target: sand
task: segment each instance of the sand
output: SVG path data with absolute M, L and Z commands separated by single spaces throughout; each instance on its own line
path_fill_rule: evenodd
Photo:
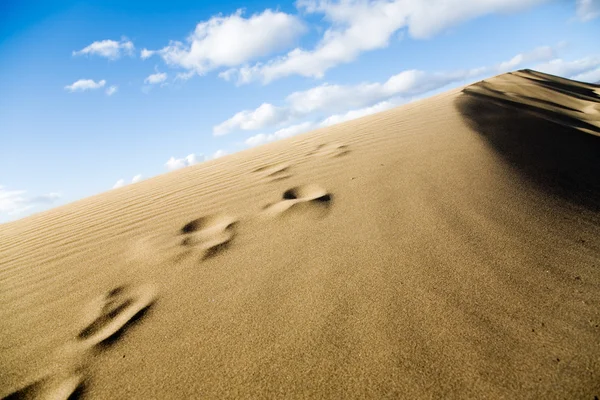
M 391 110 L 269 144 L 156 177 L 0 226 L 0 397 L 62 399 L 74 394 L 88 399 L 363 398 L 594 399 L 600 389 L 600 87 L 522 69 Z

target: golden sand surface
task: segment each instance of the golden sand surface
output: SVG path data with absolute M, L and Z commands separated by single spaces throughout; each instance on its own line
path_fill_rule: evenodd
M 0 226 L 0 397 L 51 399 L 192 399 L 258 398 L 405 399 L 594 399 L 600 391 L 600 87 L 522 69 L 383 112 L 233 154 L 91 197 Z

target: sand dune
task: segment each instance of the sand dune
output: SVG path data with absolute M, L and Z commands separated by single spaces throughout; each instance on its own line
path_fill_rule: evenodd
M 72 393 L 89 399 L 276 398 L 388 398 L 593 399 L 600 394 L 600 112 L 600 87 L 526 70 L 499 76 L 402 107 L 269 144 L 166 174 L 0 226 L 0 396 L 12 398 L 67 399 Z

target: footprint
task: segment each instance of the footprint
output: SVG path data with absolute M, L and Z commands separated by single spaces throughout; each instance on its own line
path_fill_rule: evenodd
M 235 230 L 238 220 L 230 216 L 219 214 L 199 218 L 190 222 L 181 228 L 181 234 L 185 236 L 180 244 L 187 249 L 186 254 L 196 250 L 201 253 L 201 258 L 204 259 L 210 258 L 228 246 L 235 236 Z
M 154 302 L 156 298 L 156 291 L 154 285 L 142 285 L 140 286 L 120 286 L 99 297 L 89 304 L 86 310 L 84 322 L 85 326 L 75 338 L 57 349 L 54 354 L 52 363 L 41 370 L 34 376 L 30 377 L 29 382 L 23 387 L 5 397 L 4 400 L 63 400 L 80 398 L 85 390 L 87 375 L 86 371 L 90 353 L 96 345 L 107 342 L 121 334 L 127 325 L 139 318 Z
M 3 398 L 6 400 L 22 400 L 26 399 L 37 400 L 63 400 L 79 398 L 83 392 L 86 380 L 86 375 L 84 372 L 86 365 L 86 358 L 87 352 L 81 348 L 68 344 L 56 350 L 53 365 L 47 367 L 38 373 L 37 376 L 32 378 L 27 385 Z
M 252 171 L 253 173 L 260 174 L 262 178 L 267 180 L 271 182 L 277 181 L 289 178 L 293 175 L 289 174 L 291 167 L 289 164 L 281 164 L 269 165 L 258 168 Z
M 156 290 L 154 285 L 146 284 L 147 285 L 134 286 L 126 285 L 117 287 L 103 295 L 91 303 L 88 312 L 88 321 L 92 321 L 85 328 L 81 330 L 77 337 L 77 344 L 85 348 L 91 348 L 97 345 L 120 335 L 124 328 L 143 314 L 156 300 Z
M 327 144 L 323 144 L 319 145 L 316 149 L 309 153 L 309 156 L 319 156 L 336 157 L 340 157 L 348 154 L 350 151 L 347 145 L 345 145 L 338 143 L 331 143 Z
M 43 378 L 19 390 L 8 395 L 4 400 L 64 400 L 78 398 L 77 393 L 83 389 L 83 385 L 84 379 L 83 374 L 76 373 L 71 375 L 62 375 L 64 374 L 53 375 Z
M 271 216 L 281 215 L 291 209 L 297 208 L 302 205 L 306 205 L 312 208 L 321 206 L 326 211 L 331 204 L 332 195 L 319 185 L 313 184 L 309 184 L 291 188 L 284 192 L 280 201 L 266 205 L 263 209 L 264 214 Z

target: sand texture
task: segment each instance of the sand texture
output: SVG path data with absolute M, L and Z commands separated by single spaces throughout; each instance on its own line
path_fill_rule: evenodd
M 600 87 L 522 69 L 385 112 L 286 139 L 156 177 L 0 226 L 0 396 L 12 399 L 185 399 L 270 398 L 387 399 L 594 399 L 600 391 Z

